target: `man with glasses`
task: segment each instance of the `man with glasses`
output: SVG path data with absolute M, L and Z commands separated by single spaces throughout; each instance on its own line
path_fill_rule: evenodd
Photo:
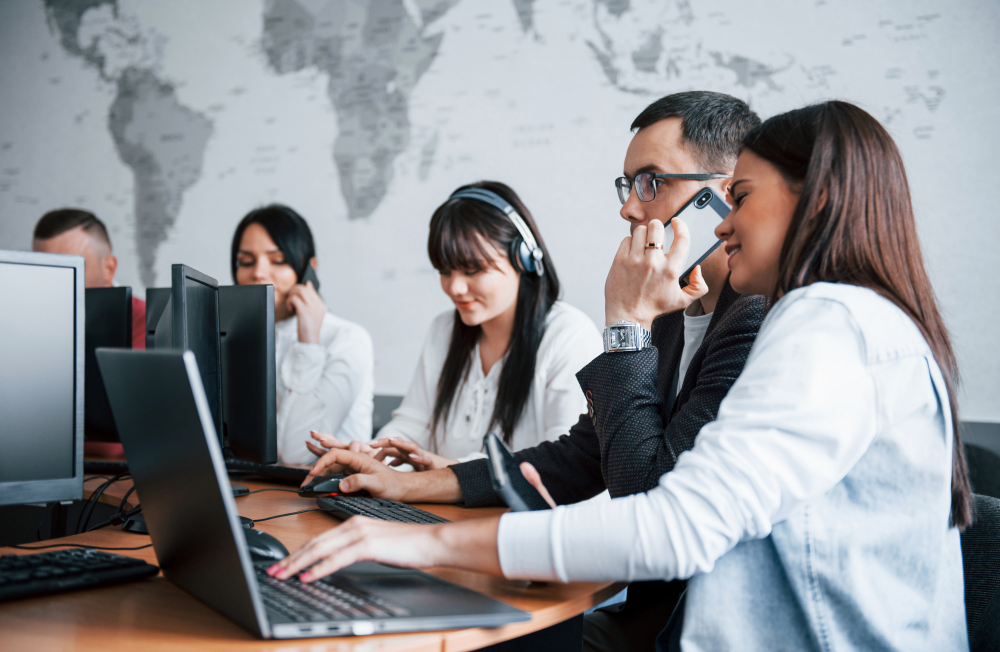
M 614 324 L 621 280 L 609 275 L 605 290 L 609 328 L 605 332 L 605 351 L 576 375 L 588 399 L 588 411 L 562 438 L 514 453 L 518 461 L 532 463 L 555 504 L 583 501 L 607 489 L 613 498 L 645 492 L 656 486 L 661 476 L 670 471 L 681 453 L 692 448 L 702 426 L 716 418 L 718 406 L 742 370 L 765 313 L 765 298 L 738 295 L 729 285 L 727 259 L 721 246 L 700 264 L 709 291 L 686 311 L 664 315 L 653 321 L 650 333 L 637 324 Z M 635 134 L 626 153 L 623 176 L 614 181 L 623 205 L 620 214 L 633 230 L 654 220 L 665 223 L 704 187 L 712 187 L 724 197 L 743 136 L 761 121 L 740 99 L 718 93 L 694 91 L 665 96 L 645 109 L 631 125 Z M 363 453 L 333 450 L 318 461 L 311 475 L 348 470 L 350 491 L 366 490 L 375 496 L 411 502 L 450 502 L 475 507 L 504 504 L 492 487 L 486 460 L 475 460 L 439 470 L 417 473 L 399 473 Z M 587 615 L 584 627 L 584 650 L 650 649 L 671 614 L 685 585 L 684 581 L 633 583 L 625 603 Z M 608 345 L 621 339 L 636 345 L 622 349 Z M 704 252 L 690 252 L 690 260 Z

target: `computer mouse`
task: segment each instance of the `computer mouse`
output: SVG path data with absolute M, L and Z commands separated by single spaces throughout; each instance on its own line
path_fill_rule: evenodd
M 338 493 L 340 481 L 346 477 L 342 474 L 330 474 L 317 477 L 311 482 L 298 490 L 299 495 L 305 497 L 315 497 L 331 493 Z
M 251 557 L 253 561 L 279 561 L 288 555 L 288 551 L 280 541 L 271 535 L 259 530 L 244 527 L 243 529 Z

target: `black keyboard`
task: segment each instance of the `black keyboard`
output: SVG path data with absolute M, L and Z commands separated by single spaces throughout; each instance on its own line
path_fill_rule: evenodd
M 23 555 L 0 555 L 0 600 L 6 600 L 77 589 L 94 587 L 139 579 L 155 575 L 159 572 L 159 568 L 141 560 L 89 549 L 71 549 Z
M 85 474 L 92 475 L 115 475 L 128 472 L 128 466 L 126 462 L 116 461 L 84 460 L 83 466 Z
M 239 473 L 257 476 L 259 478 L 281 483 L 299 485 L 308 476 L 309 470 L 305 469 L 275 465 L 268 465 L 241 460 L 234 458 L 226 458 L 227 469 L 232 473 Z
M 346 519 L 356 515 L 360 515 L 387 521 L 426 524 L 450 522 L 448 520 L 425 511 L 395 500 L 355 496 L 327 495 L 317 499 L 319 507 L 342 519 Z
M 262 599 L 267 608 L 280 614 L 295 622 L 321 622 L 325 620 L 348 620 L 408 616 L 410 612 L 334 577 L 326 577 L 310 584 L 303 583 L 294 577 L 284 581 L 267 576 L 266 570 L 270 563 L 263 563 L 255 566 Z

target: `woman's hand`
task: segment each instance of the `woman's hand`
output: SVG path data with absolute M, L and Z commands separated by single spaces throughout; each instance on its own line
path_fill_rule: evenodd
M 525 479 L 537 490 L 552 509 L 555 509 L 557 505 L 544 485 L 538 472 L 529 462 L 522 462 L 519 467 Z
M 345 442 L 329 435 L 315 431 L 310 431 L 311 437 L 317 441 L 322 447 L 317 446 L 307 440 L 306 443 L 307 448 L 315 455 L 321 458 L 330 450 L 345 450 L 358 453 L 362 453 L 374 457 L 380 452 L 372 447 L 368 442 L 355 441 Z M 332 473 L 342 472 L 338 468 L 330 471 Z
M 271 567 L 267 571 L 270 576 L 285 579 L 305 570 L 298 578 L 305 583 L 314 581 L 359 561 L 373 561 L 410 568 L 424 568 L 441 565 L 501 575 L 496 541 L 499 517 L 433 525 L 417 525 L 387 522 L 356 516 L 318 536 L 294 553 Z
M 440 456 L 423 450 L 415 443 L 399 438 L 394 437 L 386 439 L 378 439 L 371 442 L 372 447 L 380 450 L 375 459 L 383 460 L 386 456 L 396 458 L 388 465 L 393 466 L 399 466 L 403 464 L 410 464 L 415 471 L 425 471 L 443 469 L 458 463 L 458 461 Z
M 327 311 L 327 306 L 309 280 L 304 284 L 295 284 L 289 292 L 285 301 L 286 309 L 297 316 L 298 332 L 298 338 L 301 343 L 320 344 L 320 331 L 324 317 Z
M 645 330 L 651 330 L 653 320 L 662 315 L 686 308 L 709 291 L 698 265 L 691 273 L 686 287 L 680 288 L 679 279 L 683 273 L 690 244 L 688 228 L 678 217 L 671 221 L 674 237 L 669 251 L 664 256 L 661 249 L 665 239 L 664 223 L 653 219 L 648 226 L 639 226 L 621 243 L 606 282 L 605 292 L 607 325 L 621 320 L 638 322 Z M 660 248 L 647 248 L 647 243 L 659 244 Z

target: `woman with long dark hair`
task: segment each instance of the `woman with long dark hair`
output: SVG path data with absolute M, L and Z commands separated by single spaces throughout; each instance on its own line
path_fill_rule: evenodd
M 302 577 L 308 582 L 358 560 L 373 560 L 410 566 L 449 565 L 519 578 L 569 581 L 689 578 L 685 604 L 659 639 L 659 649 L 913 650 L 968 649 L 959 529 L 971 523 L 970 490 L 958 427 L 955 356 L 923 264 L 902 157 L 890 136 L 874 118 L 850 103 L 828 102 L 772 117 L 746 136 L 730 188 L 733 210 L 716 231 L 729 253 L 730 283 L 740 293 L 769 295 L 775 300 L 743 371 L 720 406 L 717 420 L 702 428 L 694 445 L 652 491 L 595 505 L 585 504 L 436 526 L 410 526 L 355 519 L 319 537 L 269 571 L 284 578 L 322 561 Z M 675 245 L 665 257 L 655 251 L 664 241 L 663 225 L 653 220 L 622 243 L 607 284 L 622 291 L 606 298 L 606 320 L 648 322 L 663 311 L 681 309 L 706 289 L 697 274 L 683 291 L 675 281 L 685 268 L 684 226 L 674 223 Z
M 273 204 L 250 211 L 237 226 L 231 246 L 231 270 L 235 284 L 269 284 L 274 286 L 277 412 L 276 416 L 278 456 L 283 464 L 311 464 L 316 458 L 307 448 L 306 441 L 313 430 L 336 433 L 337 438 L 348 441 L 369 441 L 372 429 L 374 356 L 370 335 L 362 326 L 333 315 L 308 277 L 317 266 L 314 242 L 308 223 L 295 211 L 285 205 Z
M 586 402 L 574 374 L 602 351 L 600 336 L 593 322 L 581 311 L 558 300 L 560 286 L 555 267 L 528 209 L 510 187 L 492 180 L 460 187 L 431 217 L 427 248 L 431 263 L 440 274 L 441 287 L 456 307 L 436 317 L 426 338 L 411 385 L 392 420 L 381 429 L 371 447 L 356 444 L 352 447 L 374 455 L 395 457 L 393 464 L 409 463 L 417 470 L 439 468 L 481 455 L 483 436 L 493 429 L 516 451 L 565 434 L 586 410 Z M 344 443 L 319 434 L 313 436 L 327 448 L 344 448 Z M 327 451 L 312 445 L 313 453 L 322 454 Z

